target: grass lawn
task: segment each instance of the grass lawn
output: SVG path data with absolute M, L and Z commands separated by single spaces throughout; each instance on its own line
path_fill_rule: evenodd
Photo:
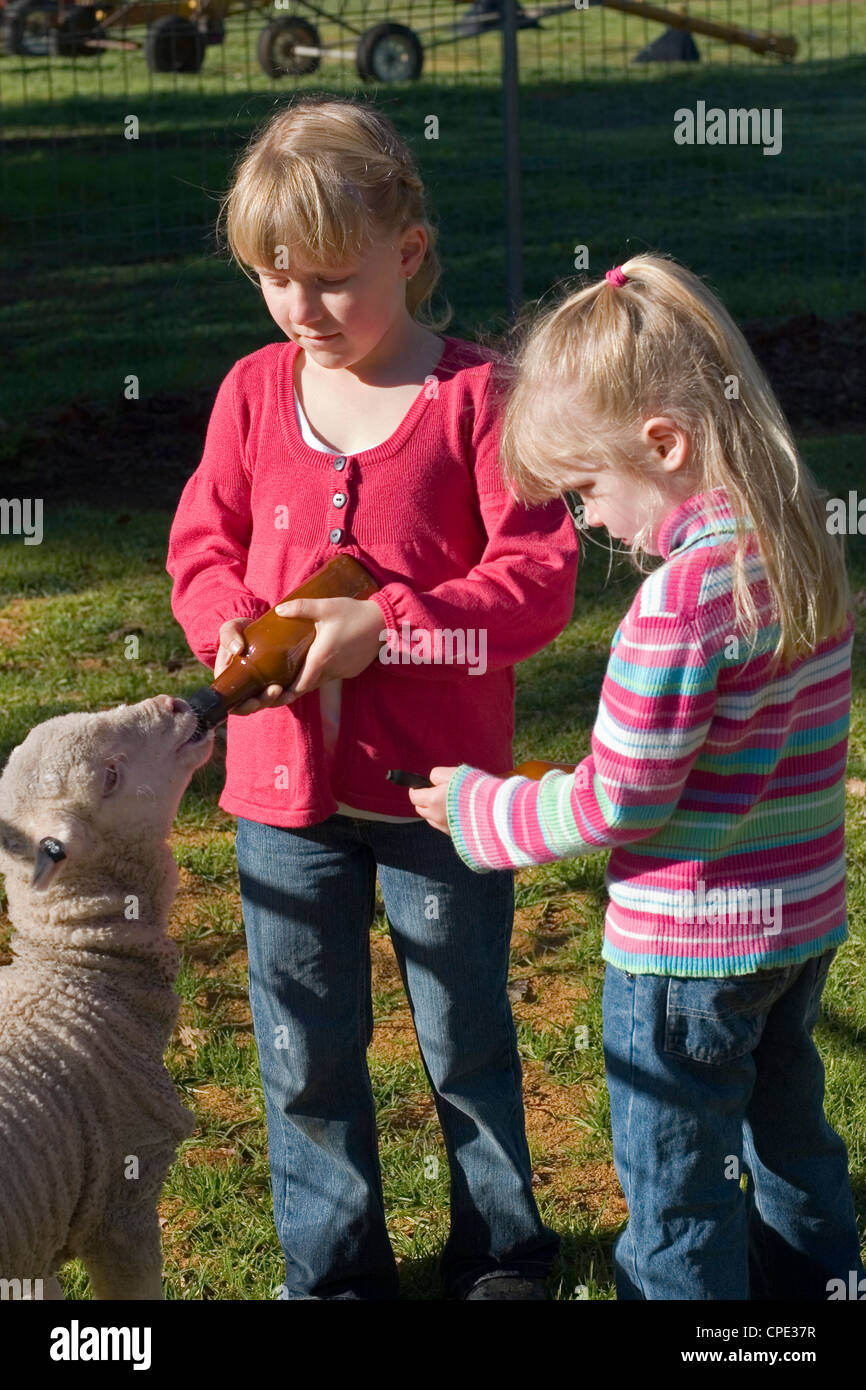
M 262 15 L 230 16 L 227 43 L 210 49 L 198 75 L 150 74 L 139 52 L 72 59 L 0 58 L 0 122 L 4 141 L 0 193 L 0 415 L 11 430 L 33 411 L 78 399 L 120 400 L 127 375 L 137 375 L 141 394 L 217 383 L 237 358 L 275 336 L 263 304 L 239 271 L 227 268 L 214 245 L 212 225 L 235 158 L 253 129 L 296 90 L 326 90 L 367 97 L 393 119 L 416 153 L 440 229 L 444 292 L 456 310 L 450 331 L 466 337 L 502 326 L 505 297 L 505 218 L 499 36 L 433 48 L 419 83 L 363 86 L 351 62 L 327 61 L 311 76 L 274 83 L 255 65 L 255 41 Z M 797 61 L 788 65 L 701 39 L 701 64 L 632 65 L 631 58 L 660 28 L 597 8 L 544 19 L 544 30 L 520 32 L 525 294 L 532 298 L 575 273 L 575 247 L 587 246 L 591 275 L 648 246 L 669 251 L 710 277 L 738 318 L 780 318 L 810 310 L 832 318 L 865 305 L 862 164 L 852 160 L 851 132 L 862 128 L 866 108 L 865 59 L 851 54 L 866 19 L 865 1 L 806 5 L 758 0 L 706 0 L 694 8 L 717 18 L 796 33 L 802 45 Z M 712 106 L 766 107 L 783 113 L 782 152 L 767 158 L 758 146 L 678 146 L 673 141 L 674 111 L 701 100 Z M 423 28 L 431 16 L 446 26 L 464 11 L 451 5 L 407 4 L 388 12 Z M 364 27 L 383 13 L 351 0 L 344 12 Z M 136 141 L 123 137 L 130 114 L 140 122 Z M 425 138 L 431 114 L 439 120 L 438 139 Z M 337 38 L 336 26 L 322 24 L 323 39 Z
M 281 1256 L 271 1218 L 264 1111 L 246 990 L 246 960 L 233 842 L 234 820 L 217 809 L 218 769 L 212 764 L 197 774 L 180 810 L 171 842 L 182 874 L 170 928 L 181 949 L 181 1017 L 167 1060 L 182 1097 L 198 1117 L 199 1129 L 182 1147 L 163 1194 L 165 1273 L 168 1298 L 272 1299 L 282 1279 Z M 562 1255 L 550 1285 L 557 1300 L 613 1298 L 610 1249 L 626 1211 L 613 1169 L 601 1046 L 602 941 L 605 854 L 519 872 L 511 978 L 523 1066 L 528 1130 L 541 1215 L 563 1234 Z M 6 540 L 0 552 L 0 763 L 34 724 L 55 714 L 139 699 L 163 691 L 184 695 L 206 676 L 171 615 L 164 561 L 170 514 L 138 513 L 119 531 L 113 514 L 82 508 L 49 514 L 42 547 Z M 379 1116 L 385 1195 L 392 1242 L 401 1264 L 403 1298 L 425 1300 L 441 1297 L 435 1263 L 447 1231 L 447 1164 L 380 903 L 372 935 L 376 1027 L 369 1062 Z M 552 645 L 518 668 L 516 761 L 532 756 L 576 761 L 586 753 L 610 640 L 639 580 L 619 561 L 607 580 L 607 552 L 591 543 L 581 567 L 572 623 Z M 849 775 L 849 895 L 851 934 L 832 969 L 816 1036 L 827 1068 L 827 1115 L 848 1144 L 861 1233 L 866 1234 L 866 998 L 862 985 L 866 956 L 864 821 L 866 782 L 866 648 L 862 632 L 856 637 Z M 807 441 L 806 459 L 834 496 L 858 486 L 865 438 L 848 436 Z M 866 605 L 866 542 L 855 536 L 850 551 L 852 583 L 861 613 Z M 90 1296 L 82 1267 L 71 1263 L 63 1273 L 67 1297 Z M 140 633 L 140 660 L 124 659 L 124 636 Z M 8 919 L 0 916 L 0 958 L 8 960 Z

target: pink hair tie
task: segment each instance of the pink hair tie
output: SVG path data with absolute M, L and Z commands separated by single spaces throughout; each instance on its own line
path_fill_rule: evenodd
M 617 266 L 612 269 L 607 271 L 605 277 L 608 282 L 617 287 L 625 286 L 628 282 L 628 278 L 623 272 L 621 266 Z

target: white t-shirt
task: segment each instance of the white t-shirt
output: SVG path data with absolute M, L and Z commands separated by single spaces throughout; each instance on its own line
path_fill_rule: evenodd
M 325 680 L 318 689 L 325 749 L 329 763 L 333 760 L 339 731 L 342 679 Z M 294 396 L 296 413 L 302 438 L 309 447 L 337 456 L 335 451 L 323 442 L 314 434 L 302 408 L 296 390 Z M 418 814 L 404 817 L 371 812 L 338 802 L 338 813 L 358 818 L 402 823 L 417 822 Z

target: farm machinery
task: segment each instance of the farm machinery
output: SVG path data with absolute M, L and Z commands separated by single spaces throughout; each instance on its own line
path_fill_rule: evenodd
M 208 0 L 102 0 L 102 4 L 81 4 L 71 0 L 0 0 L 0 43 L 7 54 L 36 57 L 97 55 L 111 49 L 142 49 L 150 71 L 192 73 L 201 70 L 207 46 L 224 42 L 228 15 L 256 11 L 266 20 L 258 36 L 257 55 L 261 68 L 271 78 L 312 73 L 325 58 L 353 60 L 362 79 L 388 83 L 415 80 L 421 75 L 425 51 L 503 27 L 502 0 L 475 0 L 461 21 L 446 23 L 439 16 L 423 29 L 389 20 L 361 28 L 348 0 L 336 0 L 337 8 L 325 9 L 311 0 Z M 692 45 L 681 57 L 699 57 L 690 36 L 696 33 L 788 61 L 797 54 L 796 38 L 768 31 L 756 32 L 734 24 L 715 22 L 642 0 L 587 0 L 591 4 L 666 25 L 668 38 L 679 34 Z M 517 28 L 541 28 L 542 18 L 582 8 L 575 0 L 526 9 L 517 0 L 516 11 Z M 323 44 L 315 19 L 335 24 L 345 38 Z M 143 43 L 128 39 L 128 28 L 146 25 Z M 653 46 L 637 57 L 643 61 Z M 291 3 L 293 12 L 280 14 Z
M 224 41 L 226 16 L 233 7 L 232 0 L 129 0 L 125 3 L 79 4 L 71 0 L 4 0 L 0 0 L 0 42 L 5 53 L 29 57 L 62 56 L 96 56 L 106 51 L 143 48 L 148 67 L 153 71 L 196 72 L 202 67 L 206 46 Z M 126 30 L 135 26 L 147 26 L 143 44 L 127 38 Z M 268 9 L 268 0 L 261 0 L 261 8 Z

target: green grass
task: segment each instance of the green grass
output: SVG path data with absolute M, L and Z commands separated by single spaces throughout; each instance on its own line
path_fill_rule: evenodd
M 230 17 L 228 43 L 211 49 L 199 75 L 149 74 L 141 55 L 110 53 L 98 59 L 0 59 L 0 112 L 5 152 L 0 174 L 0 259 L 8 286 L 0 295 L 0 415 L 10 426 L 42 407 L 81 398 L 120 401 L 126 375 L 138 375 L 141 394 L 217 383 L 237 358 L 279 335 L 254 289 L 216 253 L 212 228 L 234 159 L 252 129 L 295 90 L 325 89 L 368 98 L 393 119 L 416 153 L 440 228 L 445 293 L 456 311 L 450 331 L 467 337 L 503 326 L 505 222 L 499 36 L 433 48 L 420 83 L 365 88 L 350 64 L 327 62 L 312 76 L 273 84 L 255 65 L 254 46 L 261 15 Z M 574 274 L 575 246 L 587 245 L 592 275 L 645 246 L 669 250 L 709 277 L 739 317 L 773 317 L 812 310 L 832 317 L 866 304 L 862 233 L 864 202 L 862 170 L 851 158 L 851 132 L 863 126 L 865 62 L 852 52 L 866 14 L 865 0 L 822 6 L 707 1 L 697 9 L 719 17 L 797 33 L 802 55 L 789 65 L 702 40 L 702 64 L 633 66 L 629 59 L 659 28 L 596 8 L 546 19 L 543 32 L 520 32 L 525 294 L 532 298 Z M 711 105 L 759 105 L 783 110 L 783 152 L 766 158 L 757 147 L 680 147 L 673 144 L 673 112 L 700 99 Z M 446 26 L 463 12 L 442 1 L 433 14 Z M 381 13 L 351 5 L 344 13 L 371 24 Z M 139 118 L 139 139 L 123 138 L 128 115 Z M 424 138 L 429 115 L 439 118 L 439 139 Z M 431 10 L 421 5 L 412 12 L 420 27 Z
M 216 785 L 206 772 L 182 802 L 176 825 L 175 856 L 198 891 L 183 900 L 180 942 L 183 962 L 177 986 L 194 1047 L 175 1039 L 166 1059 L 180 1094 L 199 1119 L 199 1132 L 183 1145 L 165 1187 L 165 1278 L 169 1298 L 265 1300 L 275 1297 L 282 1278 L 281 1257 L 272 1223 L 263 1100 L 255 1049 L 234 1019 L 246 986 L 231 820 L 216 807 Z M 42 547 L 0 546 L 0 622 L 14 623 L 20 638 L 0 644 L 0 763 L 34 723 L 58 713 L 139 699 L 159 691 L 186 692 L 207 672 L 185 653 L 185 638 L 169 612 L 169 580 L 161 568 L 171 518 L 166 512 L 134 516 L 118 549 L 113 515 L 80 509 L 49 514 Z M 571 1009 L 518 1022 L 523 1065 L 552 1088 L 544 1101 L 574 1119 L 568 1155 L 576 1173 L 609 1171 L 611 1148 L 601 1045 L 602 936 L 605 854 L 521 871 L 517 876 L 517 908 L 539 923 L 511 960 L 514 979 L 531 973 L 540 998 L 548 984 L 581 982 L 587 995 Z M 448 1167 L 420 1061 L 395 1058 L 380 1046 L 377 1033 L 369 1060 L 378 1113 L 386 1206 L 405 1299 L 432 1300 L 441 1297 L 436 1265 L 447 1231 Z M 591 545 L 581 567 L 573 620 L 554 644 L 517 668 L 517 732 L 514 755 L 576 760 L 586 752 L 609 642 L 639 580 L 619 561 L 608 583 L 605 548 Z M 851 796 L 848 820 L 850 936 L 830 974 L 816 1036 L 827 1067 L 827 1117 L 847 1142 L 861 1232 L 866 1233 L 866 992 L 866 834 L 863 798 Z M 563 1234 L 562 1252 L 550 1282 L 555 1299 L 564 1301 L 613 1298 L 610 1252 L 619 1222 L 588 1179 L 588 1194 L 563 1207 L 549 1186 L 536 1190 L 542 1216 Z M 865 438 L 852 436 L 807 441 L 806 460 L 834 496 L 858 484 Z M 855 644 L 849 776 L 866 780 L 866 646 L 860 633 Z M 375 1018 L 386 1023 L 405 1007 L 400 989 L 389 982 L 375 991 Z M 853 592 L 866 588 L 866 540 L 855 536 L 849 544 Z M 531 1144 L 535 1169 L 553 1168 L 563 1157 L 543 1135 Z M 72 1263 L 63 1274 L 68 1297 L 90 1296 L 83 1268 Z M 123 626 L 140 628 L 139 658 L 123 656 Z M 378 942 L 388 929 L 381 909 L 372 932 Z M 588 1047 L 575 1047 L 586 1027 Z

